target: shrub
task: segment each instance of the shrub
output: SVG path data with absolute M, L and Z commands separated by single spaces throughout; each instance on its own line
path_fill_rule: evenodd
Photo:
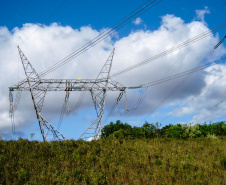
M 108 137 L 116 131 L 119 131 L 120 129 L 127 130 L 131 130 L 132 128 L 131 126 L 126 123 L 125 124 L 123 123 L 119 120 L 117 120 L 116 123 L 111 122 L 109 125 L 104 126 L 102 130 L 101 131 L 101 138 L 105 138 Z
M 197 124 L 193 126 L 189 125 L 191 126 L 187 125 L 184 125 L 184 130 L 183 137 L 186 138 L 190 137 L 193 138 L 199 137 L 201 136 L 201 132 L 198 124 Z
M 166 137 L 177 138 L 183 138 L 185 137 L 184 132 L 184 130 L 181 124 L 176 124 L 178 125 L 175 125 L 167 129 L 165 135 Z

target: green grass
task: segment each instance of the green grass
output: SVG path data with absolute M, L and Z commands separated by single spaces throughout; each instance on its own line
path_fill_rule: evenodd
M 75 141 L 51 142 L 47 143 L 24 140 L 12 141 L 0 141 L 0 184 L 190 184 L 226 184 L 226 136 L 214 137 L 190 138 L 185 140 L 169 138 L 143 139 L 130 139 L 126 140 L 120 139 L 103 139 L 91 142 Z

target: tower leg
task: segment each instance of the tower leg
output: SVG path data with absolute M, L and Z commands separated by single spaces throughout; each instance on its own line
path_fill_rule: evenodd
M 107 80 L 101 84 L 104 86 L 103 89 L 96 94 L 95 93 L 92 89 L 91 92 L 92 99 L 94 103 L 95 109 L 97 114 L 97 118 L 90 126 L 79 138 L 79 139 L 83 139 L 86 140 L 90 138 L 91 139 L 97 139 L 99 138 L 101 134 L 102 122 L 104 112 L 106 93 L 106 89 L 107 89 L 110 78 L 110 73 L 112 65 L 113 58 L 115 49 L 113 49 L 113 50 L 108 58 L 100 72 L 97 77 L 97 79 L 99 78 L 103 78 Z
M 49 135 L 52 135 L 52 138 L 55 139 L 62 140 L 67 139 L 56 129 L 46 120 L 42 117 L 41 113 L 46 93 L 46 89 L 44 90 L 33 90 L 33 85 L 35 85 L 36 81 L 40 80 L 39 76 L 38 75 L 33 67 L 24 54 L 18 46 L 18 48 L 20 56 L 23 66 L 25 74 L 27 78 L 27 81 L 31 95 L 34 107 L 39 124 L 40 129 L 43 139 L 44 143 L 49 137 Z
M 105 102 L 106 94 L 106 90 L 103 90 L 96 95 L 94 91 L 91 91 L 92 100 L 93 100 L 97 115 L 97 118 L 89 127 L 79 138 L 80 139 L 86 140 L 93 139 L 95 140 L 100 138 L 102 125 L 102 121 L 104 112 Z

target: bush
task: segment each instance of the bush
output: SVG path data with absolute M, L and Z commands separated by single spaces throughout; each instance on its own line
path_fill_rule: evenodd
M 123 123 L 119 120 L 117 120 L 116 123 L 111 122 L 109 125 L 104 126 L 102 130 L 101 131 L 101 138 L 105 138 L 108 137 L 116 131 L 119 131 L 120 129 L 125 130 L 127 130 L 128 133 L 132 128 L 131 126 L 126 123 L 125 124 Z
M 181 124 L 176 124 L 178 125 L 175 125 L 171 127 L 166 130 L 165 135 L 166 137 L 177 138 L 186 138 L 186 135 L 184 133 L 185 129 L 183 128 Z

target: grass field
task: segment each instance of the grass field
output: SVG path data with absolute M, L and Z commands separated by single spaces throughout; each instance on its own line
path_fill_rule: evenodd
M 221 137 L 211 136 L 210 137 L 182 139 L 163 138 L 149 139 L 145 140 L 137 139 L 120 140 L 118 139 L 101 139 L 97 141 L 86 142 L 84 141 L 75 141 L 51 142 L 47 143 L 34 141 L 30 142 L 28 140 L 8 141 L 0 141 L 0 184 L 212 184 L 221 185 L 226 184 L 226 136 Z

